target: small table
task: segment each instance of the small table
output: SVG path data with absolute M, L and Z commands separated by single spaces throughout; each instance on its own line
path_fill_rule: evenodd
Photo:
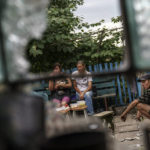
M 68 109 L 60 111 L 58 111 L 66 116 L 66 119 L 70 119 L 70 108 L 68 108 Z
M 79 111 L 83 111 L 84 115 L 84 116 L 87 120 L 88 116 L 86 110 L 87 106 L 82 106 L 84 107 L 79 107 L 71 108 L 71 109 L 73 112 L 73 117 L 76 117 L 76 112 Z

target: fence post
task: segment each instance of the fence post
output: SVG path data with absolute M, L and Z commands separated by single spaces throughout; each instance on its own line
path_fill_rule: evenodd
M 73 68 L 72 70 L 71 68 L 71 72 L 77 71 L 77 68 Z
M 94 72 L 98 72 L 98 70 L 97 65 L 94 65 Z
M 129 103 L 133 102 L 132 101 L 131 94 L 131 92 L 130 86 L 127 80 L 127 86 L 129 98 Z
M 120 101 L 121 106 L 122 105 L 124 105 L 122 98 L 122 94 L 120 82 L 119 75 L 117 75 L 117 79 L 118 89 Z M 119 63 L 115 62 L 115 69 L 118 69 L 118 64 Z
M 71 70 L 67 69 L 66 72 L 66 73 L 70 74 Z
M 114 64 L 110 63 L 110 70 L 113 71 L 113 65 Z M 117 94 L 115 97 L 115 104 L 118 105 L 117 98 Z M 116 90 L 116 85 L 115 87 L 115 92 Z M 114 81 L 115 83 L 115 80 Z
M 105 71 L 108 71 L 108 63 L 104 63 L 105 69 Z
M 141 89 L 142 91 L 141 87 L 141 83 L 137 81 L 137 85 L 138 93 L 138 97 L 142 96 L 141 95 Z
M 102 66 L 102 64 L 99 64 L 99 69 L 101 73 L 103 71 Z
M 90 66 L 92 65 L 88 66 L 89 72 L 92 72 L 92 66 Z
M 126 105 L 127 100 L 127 97 L 125 85 L 125 80 L 123 75 L 121 75 L 121 79 L 123 87 L 123 90 L 125 101 L 124 101 Z M 119 64 L 122 65 L 122 62 Z
M 125 100 L 125 104 L 127 101 L 127 97 L 126 93 L 125 82 L 124 77 L 125 76 L 121 75 L 121 78 L 123 86 L 123 91 Z

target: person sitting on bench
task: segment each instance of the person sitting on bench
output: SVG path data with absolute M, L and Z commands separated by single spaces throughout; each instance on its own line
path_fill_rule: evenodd
M 90 75 L 91 73 L 87 71 L 86 70 L 85 65 L 83 61 L 78 61 L 77 64 L 77 69 L 79 69 L 71 74 L 74 75 L 82 75 L 80 76 L 85 75 L 82 77 L 72 78 L 75 91 L 76 91 L 76 97 L 80 100 L 85 100 L 87 107 L 87 111 L 88 115 L 92 115 L 94 114 L 92 100 L 92 77 L 88 76 L 84 76 L 86 75 Z
M 136 99 L 132 102 L 131 102 L 124 112 L 121 115 L 121 120 L 124 121 L 126 120 L 127 114 L 129 111 L 135 107 L 137 107 L 138 110 L 137 115 L 137 119 L 140 120 L 140 118 L 142 115 L 145 116 L 150 119 L 150 74 L 145 74 L 147 75 L 144 75 L 138 80 L 142 82 L 141 83 L 144 89 L 144 92 L 142 96 L 137 99 Z
M 49 81 L 49 89 L 51 92 L 52 98 L 54 103 L 57 103 L 58 108 L 59 107 L 64 106 L 69 103 L 70 99 L 70 88 L 72 87 L 72 83 L 70 79 L 68 78 L 64 79 L 52 80 Z M 55 63 L 53 69 L 53 71 L 51 75 L 57 75 L 61 73 L 62 73 L 61 70 L 61 65 L 59 63 Z

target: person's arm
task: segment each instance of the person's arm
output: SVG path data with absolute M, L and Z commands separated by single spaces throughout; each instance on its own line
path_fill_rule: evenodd
M 85 94 L 87 92 L 92 90 L 92 81 L 88 81 L 88 88 L 82 93 Z
M 58 89 L 59 85 L 58 84 L 54 84 L 54 81 L 51 81 L 50 79 L 49 84 L 49 89 L 50 91 L 54 91 L 54 90 Z
M 72 83 L 70 79 L 68 77 L 67 79 L 68 83 L 66 84 L 62 84 L 59 86 L 66 88 L 71 88 L 72 87 Z
M 92 90 L 92 78 L 93 77 L 89 76 L 87 80 L 88 80 L 88 85 L 87 89 L 83 92 L 83 95 L 87 92 Z M 90 73 L 87 74 L 90 75 L 92 74 Z
M 80 95 L 82 93 L 77 86 L 76 80 L 73 80 L 73 86 L 77 93 L 78 92 Z
M 50 80 L 49 83 L 49 90 L 52 91 L 54 90 L 54 82 Z

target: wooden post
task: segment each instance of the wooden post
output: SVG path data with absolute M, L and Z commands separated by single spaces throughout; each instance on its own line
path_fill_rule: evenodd
M 108 111 L 107 98 L 105 96 L 104 100 L 105 104 L 105 108 L 107 112 Z

